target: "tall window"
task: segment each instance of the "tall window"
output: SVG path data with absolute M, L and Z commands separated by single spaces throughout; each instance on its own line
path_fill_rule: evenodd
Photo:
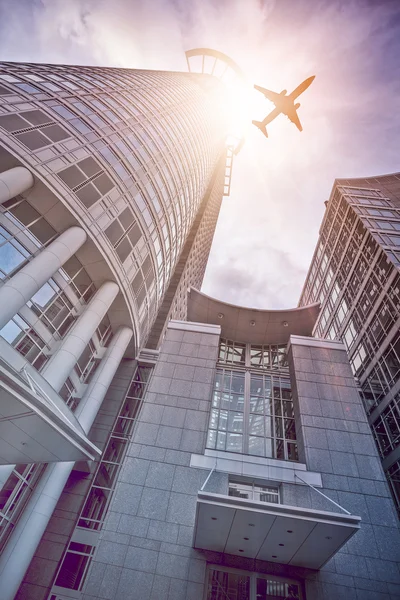
M 75 528 L 75 532 L 80 529 L 101 530 L 108 511 L 115 488 L 119 472 L 136 423 L 136 419 L 141 406 L 153 367 L 138 365 L 114 423 L 100 461 L 98 465 Z M 73 590 L 82 590 L 95 548 L 94 546 L 77 543 L 71 540 L 61 561 L 54 583 L 59 593 L 59 588 L 65 588 Z M 50 596 L 56 598 L 57 594 Z
M 253 346 L 228 342 L 222 339 L 220 348 L 219 361 L 238 366 L 234 369 L 221 366 L 217 369 L 213 395 L 207 442 L 207 447 L 211 449 L 288 460 L 298 460 L 298 456 L 290 382 L 284 354 L 279 346 Z M 254 366 L 256 352 L 260 358 Z

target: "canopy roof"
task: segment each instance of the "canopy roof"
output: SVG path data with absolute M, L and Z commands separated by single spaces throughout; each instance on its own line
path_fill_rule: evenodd
M 321 307 L 318 303 L 299 308 L 279 310 L 262 310 L 238 306 L 220 301 L 204 294 L 191 287 L 188 293 L 188 321 L 221 325 L 221 335 L 226 339 L 254 344 L 287 344 L 291 335 L 311 336 Z

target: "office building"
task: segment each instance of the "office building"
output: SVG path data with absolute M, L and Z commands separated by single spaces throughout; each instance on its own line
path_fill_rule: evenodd
M 1 415 L 0 470 L 1 492 L 0 565 L 2 598 L 13 598 L 29 564 L 34 565 L 37 588 L 19 592 L 24 597 L 46 597 L 53 574 L 39 568 L 43 552 L 59 563 L 67 521 L 52 514 L 65 483 L 67 490 L 60 502 L 73 508 L 68 518 L 77 519 L 75 490 L 81 499 L 92 492 L 90 486 L 102 452 L 120 461 L 124 448 L 115 438 L 127 435 L 135 402 L 122 404 L 113 384 L 106 394 L 120 363 L 127 367 L 123 375 L 132 381 L 147 372 L 136 360 L 146 346 L 154 350 L 145 354 L 150 361 L 171 315 L 186 317 L 186 290 L 189 285 L 201 286 L 222 198 L 229 193 L 234 147 L 227 139 L 231 127 L 222 106 L 227 92 L 221 76 L 210 76 L 203 59 L 232 76 L 240 72 L 226 55 L 203 49 L 187 52 L 189 73 L 177 73 L 94 67 L 8 63 L 0 63 L 0 297 Z M 90 495 L 87 503 L 92 511 L 99 499 Z M 118 419 L 119 434 L 113 436 L 113 423 Z M 200 59 L 200 72 L 193 71 L 194 60 Z M 108 472 L 107 485 L 113 487 L 113 477 Z
M 400 319 L 400 174 L 392 174 L 384 176 L 345 180 L 340 178 L 335 182 L 321 227 L 318 242 L 300 301 L 300 305 L 315 301 L 321 302 L 321 313 L 316 325 L 315 334 L 319 337 L 344 340 L 354 375 L 358 382 L 364 405 L 395 503 L 400 510 Z
M 273 311 L 253 310 L 224 303 L 191 289 L 188 302 L 188 321 L 170 321 L 151 377 L 108 512 L 100 533 L 96 555 L 80 555 L 82 574 L 91 562 L 83 591 L 84 600 L 131 598 L 181 600 L 271 599 L 334 600 L 341 598 L 368 598 L 392 600 L 398 596 L 399 574 L 399 537 L 396 514 L 343 343 L 310 337 L 320 310 L 318 304 L 291 310 Z M 61 583 L 77 560 L 78 546 L 73 544 L 63 561 L 56 584 Z M 54 598 L 66 598 L 59 587 L 53 586 Z
M 200 73 L 172 73 L 67 66 L 4 64 L 0 72 L 0 199 L 1 234 L 0 341 L 1 396 L 0 447 L 2 486 L 0 585 L 3 600 L 74 600 L 121 599 L 212 600 L 377 598 L 395 600 L 400 584 L 397 560 L 399 545 L 396 514 L 343 344 L 337 340 L 312 338 L 319 315 L 318 301 L 289 311 L 253 310 L 219 302 L 192 288 L 200 287 L 223 195 L 229 193 L 234 147 L 225 145 L 230 126 L 222 101 L 227 89 L 221 79 L 228 69 L 240 77 L 240 72 L 228 57 L 205 49 L 187 52 L 188 60 L 200 59 Z

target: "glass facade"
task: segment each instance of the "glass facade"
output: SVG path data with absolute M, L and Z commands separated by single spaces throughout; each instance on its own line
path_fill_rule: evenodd
M 257 346 L 221 339 L 219 351 L 219 365 L 215 380 L 207 443 L 208 448 L 218 450 L 286 460 L 298 460 L 298 454 L 290 380 L 283 346 Z
M 226 120 L 219 107 L 224 93 L 223 83 L 206 74 L 157 72 L 107 68 L 1 63 L 0 68 L 0 136 L 7 140 L 7 146 L 53 188 L 70 210 L 78 213 L 100 243 L 112 268 L 124 282 L 128 300 L 138 314 L 142 337 L 147 335 L 168 285 L 184 243 L 221 155 L 225 154 Z M 27 201 L 18 210 L 40 230 L 40 213 Z M 22 259 L 23 249 L 8 246 L 8 263 L 15 268 Z M 41 233 L 42 237 L 51 235 L 51 230 Z
M 219 79 L 206 74 L 147 71 L 78 66 L 0 63 L 0 173 L 21 164 L 34 175 L 34 187 L 0 205 L 0 278 L 4 284 L 52 243 L 67 227 L 79 226 L 88 236 L 83 248 L 68 259 L 0 330 L 0 337 L 42 373 L 105 279 L 114 281 L 119 285 L 118 307 L 105 315 L 58 393 L 71 410 L 75 412 L 118 327 L 124 325 L 134 330 L 129 355 L 134 357 L 145 345 L 159 312 L 163 325 L 171 316 L 185 318 L 187 287 L 201 285 L 222 200 L 228 152 L 232 166 L 232 150 L 226 147 L 227 123 L 221 101 L 226 91 Z M 142 397 L 139 379 L 134 381 L 109 435 L 103 455 L 91 478 L 90 489 L 82 506 L 76 509 L 77 529 L 100 531 L 114 489 L 116 478 Z M 17 465 L 2 491 L 0 543 L 1 552 L 46 465 Z M 81 590 L 94 547 L 70 539 L 55 581 L 57 587 Z M 168 311 L 160 311 L 167 297 Z
M 338 180 L 333 190 L 320 231 L 320 236 L 299 304 L 305 305 L 311 302 L 321 302 L 321 312 L 315 330 L 315 336 L 342 340 L 346 346 L 354 375 L 359 384 L 363 401 L 384 467 L 398 507 L 400 508 L 398 489 L 398 455 L 400 444 L 400 424 L 398 402 L 400 383 L 400 260 L 399 239 L 396 232 L 400 231 L 400 175 L 390 175 L 379 178 L 353 181 Z

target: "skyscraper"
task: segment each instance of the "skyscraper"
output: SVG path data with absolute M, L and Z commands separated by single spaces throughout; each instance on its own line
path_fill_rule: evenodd
M 0 273 L 3 284 L 0 290 L 0 328 L 3 416 L 0 477 L 2 486 L 0 544 L 3 597 L 14 595 L 44 531 L 66 481 L 70 489 L 86 468 L 85 487 L 92 480 L 84 461 L 99 458 L 99 448 L 122 457 L 122 444 L 115 452 L 114 420 L 124 432 L 134 405 L 108 389 L 119 366 L 128 382 L 146 378 L 146 367 L 136 359 L 148 343 L 155 350 L 171 314 L 185 318 L 187 286 L 201 285 L 222 199 L 228 188 L 234 147 L 226 143 L 230 125 L 222 106 L 226 90 L 221 78 L 205 73 L 204 56 L 214 65 L 224 63 L 224 71 L 239 71 L 232 61 L 220 53 L 204 50 L 188 52 L 188 59 L 204 58 L 200 72 L 178 73 L 92 67 L 6 63 L 0 64 Z M 38 583 L 42 590 L 52 581 L 48 574 Z
M 121 600 L 213 600 L 265 598 L 311 600 L 364 597 L 367 591 L 394 600 L 400 580 L 396 559 L 399 542 L 396 515 L 343 343 L 311 336 L 320 311 L 318 302 L 290 310 L 254 310 L 213 299 L 192 288 L 201 283 L 223 195 L 229 193 L 233 154 L 241 146 L 225 145 L 230 125 L 223 101 L 228 90 L 214 73 L 241 72 L 227 56 L 203 48 L 187 53 L 187 59 L 199 59 L 201 73 L 170 73 L 40 65 L 5 65 L 0 82 L 1 165 L 0 192 L 2 286 L 0 290 L 0 454 L 3 464 L 0 578 L 1 600 Z
M 320 231 L 319 239 L 301 297 L 300 306 L 315 300 L 321 302 L 321 312 L 316 324 L 315 335 L 329 339 L 342 339 L 346 346 L 354 375 L 358 382 L 364 405 L 395 502 L 400 511 L 400 272 L 400 174 L 392 174 L 384 176 L 355 179 L 339 179 L 335 181 Z

